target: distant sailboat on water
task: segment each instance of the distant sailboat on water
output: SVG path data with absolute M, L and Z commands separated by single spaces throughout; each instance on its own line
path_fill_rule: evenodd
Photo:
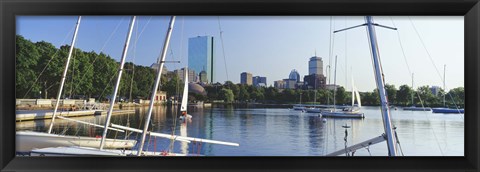
M 188 96 L 188 70 L 189 69 L 185 68 L 184 84 L 184 88 L 183 92 L 181 105 L 180 110 L 181 114 L 180 119 L 185 121 L 184 122 L 192 118 L 192 116 L 188 114 L 187 114 Z

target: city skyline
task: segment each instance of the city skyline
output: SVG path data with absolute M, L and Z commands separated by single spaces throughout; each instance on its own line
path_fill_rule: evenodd
M 229 80 L 235 83 L 240 83 L 239 73 L 244 71 L 261 74 L 269 79 L 267 86 L 273 85 L 273 81 L 285 79 L 292 69 L 296 69 L 302 78 L 308 74 L 308 59 L 315 55 L 323 58 L 323 72 L 328 79 L 333 79 L 334 63 L 335 56 L 338 56 L 337 73 L 337 85 L 343 85 L 348 91 L 352 73 L 356 85 L 360 91 L 372 91 L 375 87 L 368 42 L 364 28 L 358 28 L 335 34 L 329 34 L 336 30 L 364 23 L 363 18 L 359 16 L 351 17 L 335 16 L 332 21 L 329 16 L 298 16 L 292 17 L 258 16 L 240 17 L 226 16 L 179 16 L 177 20 L 172 37 L 171 48 L 168 52 L 167 60 L 180 60 L 181 64 L 169 63 L 165 64 L 169 70 L 178 69 L 187 65 L 187 38 L 206 35 L 215 37 L 215 61 L 216 77 L 215 82 L 222 82 Z M 443 86 L 443 65 L 447 64 L 446 77 L 447 90 L 464 86 L 463 17 L 411 17 L 411 23 L 408 17 L 374 17 L 376 23 L 399 28 L 398 32 L 382 28 L 376 28 L 386 83 L 395 85 L 398 89 L 400 85 L 411 85 L 411 72 L 415 73 L 415 87 L 426 85 L 435 86 Z M 84 16 L 80 27 L 76 47 L 86 51 L 104 52 L 118 61 L 126 33 L 128 21 L 128 16 Z M 133 35 L 131 48 L 126 61 L 146 66 L 150 66 L 159 57 L 169 17 L 163 16 L 140 16 Z M 34 42 L 41 41 L 51 42 L 56 47 L 67 44 L 71 38 L 71 31 L 76 21 L 76 16 L 17 16 L 17 33 Z M 331 77 L 327 75 L 327 65 L 331 66 Z M 330 47 L 330 38 L 334 40 Z M 219 33 L 223 33 L 223 41 Z

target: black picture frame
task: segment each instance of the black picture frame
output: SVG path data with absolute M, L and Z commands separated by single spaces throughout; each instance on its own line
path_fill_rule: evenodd
M 479 121 L 478 117 L 479 93 L 478 81 L 479 77 L 480 37 L 480 4 L 478 0 L 326 0 L 199 0 L 85 0 L 0 0 L 0 36 L 1 40 L 0 47 L 1 56 L 0 61 L 0 167 L 1 171 L 138 171 L 293 171 L 471 171 L 479 171 Z M 76 157 L 19 157 L 15 156 L 15 38 L 15 15 L 250 15 L 370 15 L 456 15 L 465 17 L 465 89 L 466 93 L 465 138 L 465 157 L 305 157 L 175 157 L 163 158 L 141 157 L 92 157 L 88 158 Z

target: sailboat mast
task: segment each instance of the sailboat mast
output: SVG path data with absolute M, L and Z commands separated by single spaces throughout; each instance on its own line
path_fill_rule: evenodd
M 122 57 L 120 62 L 120 66 L 119 66 L 117 79 L 112 96 L 111 100 L 110 101 L 110 105 L 107 114 L 105 122 L 104 129 L 102 137 L 100 144 L 100 148 L 98 149 L 102 150 L 105 144 L 105 141 L 108 130 L 109 124 L 110 126 L 110 121 L 113 110 L 114 104 L 117 96 L 118 90 L 120 83 L 124 66 L 126 57 L 127 55 L 129 45 L 132 32 L 135 23 L 136 17 L 137 16 L 133 16 L 131 20 L 129 29 L 123 51 Z
M 159 84 L 161 76 L 161 72 L 162 72 L 167 50 L 169 45 L 171 34 L 174 25 L 175 17 L 176 16 L 172 16 L 170 20 L 169 28 L 168 28 L 162 52 L 158 62 L 159 66 L 157 73 L 157 74 L 154 87 L 153 87 L 151 96 L 150 100 L 149 109 L 147 113 L 147 117 L 144 124 L 144 129 L 143 129 L 141 141 L 139 146 L 137 155 L 139 156 L 142 154 L 143 148 L 145 141 L 147 132 L 149 125 L 152 112 L 156 94 Z
M 77 34 L 81 19 L 81 16 L 79 16 L 77 20 L 77 21 L 72 41 L 67 59 L 62 77 L 61 82 L 57 96 L 57 100 L 55 106 L 52 118 L 48 131 L 49 135 L 51 133 L 55 119 L 59 104 L 61 95 L 62 95 L 62 92 L 65 81 L 68 68 L 72 54 L 73 50 L 74 50 L 74 46 L 76 39 Z
M 336 108 L 336 89 L 337 91 L 336 86 L 337 88 L 336 83 L 336 79 L 337 63 L 337 56 L 335 56 L 335 62 L 334 77 L 334 86 L 333 84 L 334 88 L 333 99 L 333 105 L 335 111 Z
M 372 58 L 374 65 L 376 84 L 379 92 L 381 103 L 381 109 L 383 120 L 386 137 L 389 156 L 396 156 L 396 140 L 394 136 L 394 132 L 392 126 L 391 118 L 388 101 L 386 95 L 385 85 L 384 81 L 383 74 L 380 64 L 379 51 L 377 45 L 377 41 L 374 27 L 373 22 L 371 16 L 366 16 L 365 19 L 367 23 L 367 28 L 370 45 L 373 58 Z
M 446 65 L 445 63 L 444 65 L 444 69 L 443 84 L 444 93 L 443 98 L 443 106 L 446 107 L 445 98 L 446 92 L 445 79 Z
M 412 106 L 414 106 L 414 73 L 412 73 L 412 92 L 411 97 L 412 101 L 410 102 L 412 102 Z

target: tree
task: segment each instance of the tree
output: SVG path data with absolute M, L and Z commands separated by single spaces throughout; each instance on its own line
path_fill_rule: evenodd
M 446 99 L 446 100 L 450 100 L 449 102 L 449 106 L 453 106 L 458 105 L 456 106 L 464 107 L 465 103 L 465 94 L 464 87 L 460 87 L 452 89 L 448 92 Z
M 345 104 L 347 102 L 346 99 L 348 95 L 347 94 L 344 87 L 340 87 L 336 89 L 336 102 L 333 103 L 336 104 L 334 103 L 338 104 Z
M 237 100 L 244 101 L 248 101 L 250 98 L 250 93 L 248 92 L 246 87 L 244 86 L 246 85 L 240 85 L 239 90 L 239 99 Z
M 38 73 L 36 73 L 37 66 L 38 60 L 39 62 L 40 55 L 35 45 L 31 42 L 25 39 L 21 36 L 17 36 L 16 39 L 16 95 L 22 97 L 26 94 L 27 97 L 39 97 L 40 86 L 34 83 L 35 79 Z M 30 90 L 29 90 L 31 86 L 33 88 Z
M 394 85 L 387 84 L 386 83 L 385 88 L 387 95 L 388 101 L 390 105 L 396 104 L 396 96 L 397 90 Z
M 396 103 L 401 105 L 406 106 L 413 102 L 411 102 L 411 100 L 413 91 L 412 90 L 408 85 L 401 85 L 398 90 L 396 96 Z
M 234 99 L 234 95 L 232 91 L 232 90 L 226 88 L 222 88 L 219 93 L 219 97 L 227 103 L 232 103 Z

